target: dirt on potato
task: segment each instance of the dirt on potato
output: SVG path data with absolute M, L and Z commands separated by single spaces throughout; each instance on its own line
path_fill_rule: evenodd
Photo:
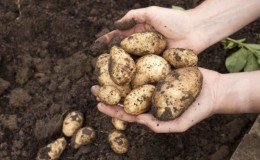
M 186 9 L 191 8 L 199 4 L 200 0 L 187 0 L 183 1 L 177 0 L 162 1 L 156 0 L 152 1 L 148 0 L 141 1 L 113 0 L 107 1 L 95 0 L 55 0 L 18 0 L 0 0 L 0 7 L 0 139 L 0 160 L 22 160 L 35 159 L 38 150 L 58 138 L 62 136 L 62 120 L 68 111 L 78 110 L 84 113 L 84 126 L 92 126 L 98 135 L 91 145 L 83 146 L 76 150 L 69 145 L 61 155 L 60 160 L 75 160 L 96 159 L 100 160 L 143 159 L 155 160 L 160 159 L 191 160 L 195 159 L 206 160 L 229 159 L 234 150 L 257 116 L 253 114 L 233 115 L 216 115 L 202 122 L 183 133 L 161 134 L 154 133 L 142 125 L 130 124 L 124 132 L 129 141 L 129 150 L 126 154 L 118 155 L 111 150 L 107 137 L 109 132 L 114 129 L 110 118 L 97 111 L 95 98 L 90 92 L 90 87 L 97 83 L 94 73 L 94 66 L 97 56 L 103 53 L 103 48 L 94 49 L 90 47 L 96 39 L 114 28 L 114 21 L 120 18 L 129 10 L 153 5 L 165 7 L 171 7 L 171 5 L 180 5 Z M 199 57 L 199 66 L 225 73 L 224 61 L 227 56 L 219 43 L 205 50 Z M 247 42 L 260 43 L 259 31 L 260 21 L 258 20 L 231 37 L 236 38 L 247 38 Z

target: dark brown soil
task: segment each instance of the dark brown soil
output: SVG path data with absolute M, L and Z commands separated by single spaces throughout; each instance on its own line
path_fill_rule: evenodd
M 61 130 L 61 125 L 64 115 L 71 110 L 81 110 L 85 116 L 85 125 L 93 127 L 97 132 L 97 137 L 93 144 L 74 150 L 69 145 L 63 153 L 60 159 L 78 160 L 93 159 L 103 160 L 132 159 L 145 159 L 154 160 L 159 159 L 192 160 L 197 159 L 201 160 L 206 159 L 216 160 L 221 159 L 228 159 L 255 119 L 256 115 L 216 115 L 195 126 L 184 133 L 172 134 L 155 134 L 145 127 L 137 124 L 131 124 L 125 132 L 130 142 L 130 148 L 128 154 L 118 155 L 112 152 L 107 141 L 107 133 L 113 129 L 110 118 L 97 111 L 95 98 L 90 94 L 90 87 L 96 83 L 94 76 L 93 66 L 95 59 L 101 53 L 91 52 L 90 47 L 96 38 L 112 29 L 114 21 L 118 19 L 130 9 L 154 5 L 168 7 L 174 4 L 180 5 L 187 9 L 196 6 L 199 2 L 195 0 L 178 1 L 171 0 L 167 1 L 149 0 L 142 1 L 112 0 L 107 1 L 95 0 L 20 0 L 18 6 L 15 0 L 0 0 L 0 110 L 0 160 L 29 160 L 34 159 L 39 149 L 62 135 Z M 224 60 L 226 56 L 220 44 L 216 44 L 200 55 L 200 66 L 225 73 Z M 260 22 L 256 21 L 237 33 L 234 37 L 245 38 L 250 42 L 260 43 L 259 30 Z

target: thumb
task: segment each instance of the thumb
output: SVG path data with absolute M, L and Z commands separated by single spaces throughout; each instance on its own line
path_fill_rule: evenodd
M 137 9 L 131 10 L 123 17 L 119 20 L 115 22 L 115 28 L 121 30 L 125 30 L 129 29 L 133 27 L 137 24 L 139 24 L 144 23 L 149 24 L 151 23 L 151 19 L 152 15 L 150 15 L 154 12 L 151 12 L 152 7 L 146 7 L 148 8 Z

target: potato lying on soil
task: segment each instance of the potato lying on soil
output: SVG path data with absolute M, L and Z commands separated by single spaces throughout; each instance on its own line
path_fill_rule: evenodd
M 173 67 L 178 68 L 191 67 L 196 66 L 198 62 L 198 58 L 196 54 L 190 49 L 172 48 L 170 49 L 165 50 L 163 54 L 163 58 L 170 63 Z
M 103 54 L 98 57 L 95 68 L 95 71 L 97 78 L 98 81 L 101 86 L 107 85 L 116 87 L 120 92 L 121 96 L 121 97 L 125 97 L 131 90 L 130 84 L 125 84 L 127 85 L 120 86 L 114 83 L 114 82 L 111 78 L 108 70 L 109 66 L 109 62 L 110 56 L 109 54 Z
M 138 115 L 143 113 L 149 110 L 151 105 L 151 101 L 153 92 L 154 92 L 155 86 L 148 84 L 141 86 L 132 90 L 126 97 L 124 101 L 124 108 L 125 112 L 126 112 L 132 115 Z
M 105 85 L 105 86 L 100 87 L 100 89 L 97 96 L 97 100 L 98 100 L 109 105 L 114 105 L 118 104 L 121 98 L 120 93 L 120 92 L 116 87 L 110 86 Z
M 127 152 L 129 147 L 129 143 L 125 135 L 121 132 L 117 130 L 113 130 L 115 131 L 110 132 L 108 136 L 108 138 L 111 148 L 114 152 L 118 154 L 122 154 Z
M 69 113 L 68 114 L 65 118 L 63 122 L 63 127 L 62 131 L 67 137 L 71 137 L 78 129 L 82 127 L 83 123 L 84 120 L 83 115 L 81 112 L 77 111 L 73 111 Z
M 126 52 L 134 55 L 143 56 L 149 54 L 156 54 L 158 55 L 162 53 L 166 46 L 166 41 L 165 37 L 157 32 L 144 32 L 142 33 L 136 33 L 122 40 L 120 45 Z
M 55 160 L 59 159 L 60 156 L 66 147 L 67 143 L 66 139 L 63 137 L 61 138 L 60 138 L 51 143 L 44 147 L 40 149 L 37 155 L 36 160 Z
M 76 149 L 83 145 L 85 145 L 91 143 L 96 136 L 96 134 L 94 130 L 92 129 L 94 128 L 89 127 L 85 127 L 80 129 L 79 129 L 76 134 L 74 134 L 71 140 L 71 144 L 74 149 Z
M 154 92 L 152 100 L 153 105 L 152 110 L 153 114 L 160 120 L 171 120 L 176 118 L 188 108 L 196 99 L 200 92 L 202 87 L 202 83 L 203 79 L 202 74 L 197 67 L 189 67 L 177 69 L 173 71 L 168 75 L 167 75 L 165 79 L 159 82 L 156 86 L 155 92 Z
M 159 56 L 151 54 L 152 55 L 147 55 L 140 58 L 138 60 L 136 64 L 136 73 L 131 83 L 133 88 L 135 88 L 142 85 L 150 83 L 154 83 L 159 81 L 165 78 L 166 76 L 170 71 L 170 66 L 166 60 Z
M 116 84 L 121 85 L 119 86 L 125 85 L 130 83 L 134 75 L 136 69 L 134 59 L 133 61 L 132 57 L 121 48 L 116 46 L 113 46 L 110 51 L 109 68 L 109 73 L 111 77 L 111 78 Z
M 125 121 L 123 121 L 119 119 L 113 117 L 112 119 L 112 123 L 114 127 L 118 130 L 125 130 L 127 126 L 127 122 Z

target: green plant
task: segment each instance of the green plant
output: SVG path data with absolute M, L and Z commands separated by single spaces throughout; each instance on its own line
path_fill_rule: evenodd
M 244 71 L 250 71 L 259 70 L 260 68 L 260 44 L 253 44 L 245 43 L 246 38 L 237 40 L 229 38 L 227 38 L 223 40 L 222 39 L 221 43 L 226 51 L 231 49 L 238 48 L 238 50 L 233 53 L 226 58 L 225 65 L 228 71 L 231 72 L 239 72 L 243 70 Z

